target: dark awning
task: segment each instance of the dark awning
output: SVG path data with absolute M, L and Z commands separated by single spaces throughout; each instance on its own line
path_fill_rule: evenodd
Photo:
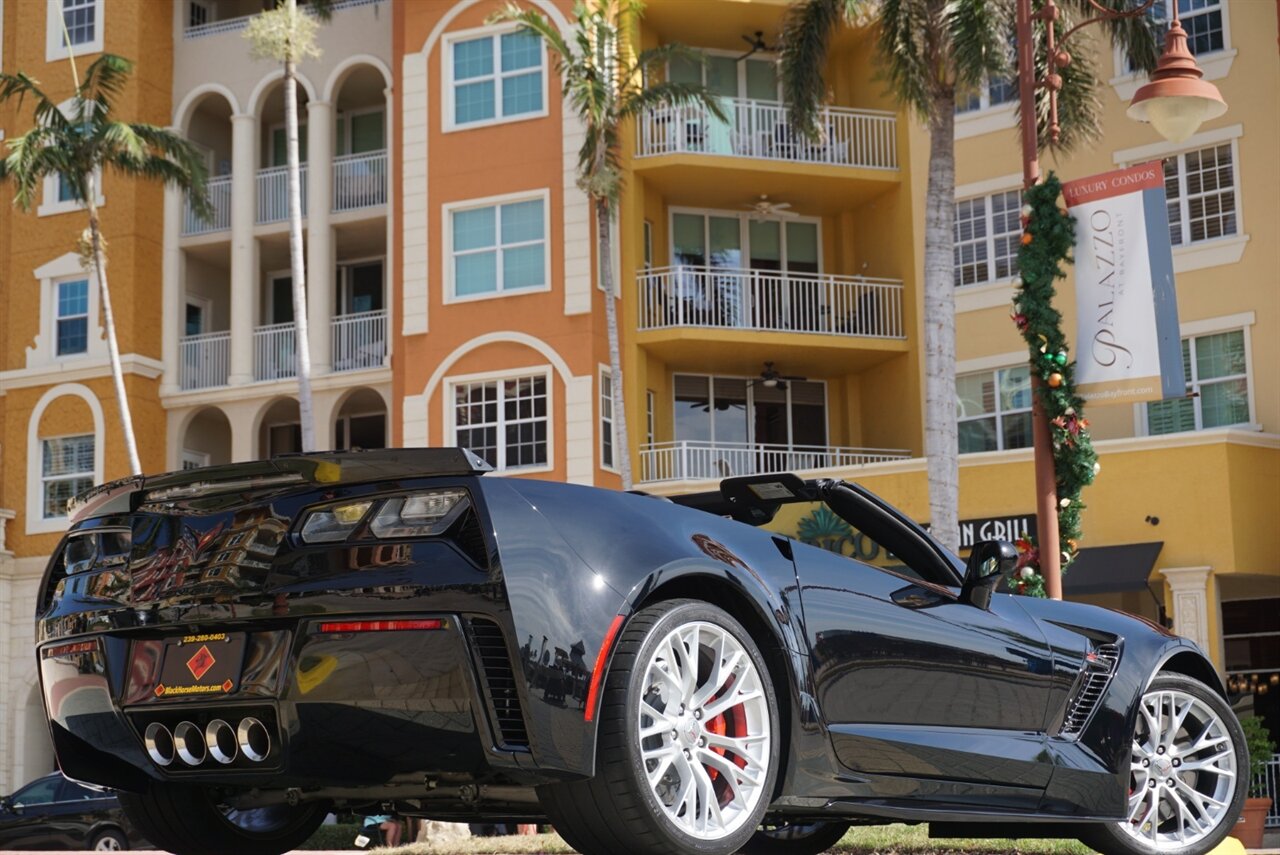
M 1064 596 L 1134 591 L 1147 589 L 1149 576 L 1164 542 L 1148 542 L 1133 544 L 1083 548 L 1064 576 Z

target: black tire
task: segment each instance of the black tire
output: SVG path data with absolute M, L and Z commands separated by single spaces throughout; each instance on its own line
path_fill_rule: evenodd
M 1139 840 L 1125 829 L 1125 823 L 1109 823 L 1092 826 L 1079 839 L 1105 855 L 1203 855 L 1221 843 L 1235 825 L 1246 797 L 1249 760 L 1243 732 L 1235 715 L 1224 699 L 1211 688 L 1194 679 L 1180 674 L 1164 673 L 1157 676 L 1144 692 L 1144 697 L 1160 691 L 1183 693 L 1196 699 L 1217 715 L 1232 744 L 1235 771 L 1231 798 L 1223 800 L 1228 806 L 1217 818 L 1215 828 L 1204 837 L 1185 845 L 1179 845 L 1173 841 L 1152 843 Z M 1186 775 L 1175 770 L 1171 774 L 1180 778 Z M 1136 777 L 1131 787 L 1140 786 Z M 1185 725 L 1178 733 L 1188 731 L 1189 727 Z M 1198 787 L 1198 775 L 1191 773 Z
M 763 827 L 756 832 L 742 849 L 742 855 L 818 855 L 827 851 L 837 844 L 849 829 L 849 824 L 841 822 L 819 822 L 815 823 L 797 823 Z
M 105 829 L 94 836 L 89 847 L 91 851 L 124 851 L 130 848 L 126 837 L 121 831 L 114 829 Z
M 323 821 L 328 810 L 328 803 L 310 803 L 294 806 L 279 804 L 258 809 L 238 811 L 222 807 L 209 789 L 188 784 L 167 783 L 153 786 L 144 794 L 118 793 L 120 803 L 141 834 L 155 846 L 178 855 L 278 855 L 296 848 L 310 837 Z
M 595 776 L 591 779 L 543 786 L 537 791 L 546 812 L 563 838 L 583 855 L 665 855 L 676 852 L 692 855 L 733 855 L 756 831 L 771 799 L 779 761 L 778 704 L 767 667 L 756 643 L 738 621 L 720 608 L 695 600 L 672 600 L 636 612 L 619 639 L 606 680 L 599 710 Z M 676 628 L 691 623 L 708 624 L 735 640 L 756 671 L 742 679 L 758 681 L 768 720 L 760 729 L 768 731 L 767 766 L 749 807 L 743 804 L 736 821 L 719 836 L 703 839 L 684 832 L 671 817 L 649 783 L 645 757 L 641 754 L 639 699 L 649 696 L 645 671 L 661 641 Z M 699 657 L 697 673 L 708 663 Z M 723 792 L 734 790 L 725 778 Z M 752 700 L 757 710 L 762 711 L 756 695 Z M 713 699 L 724 695 L 713 695 L 705 703 L 710 708 Z M 724 685 L 736 685 L 736 677 Z M 708 729 L 716 719 L 708 719 Z

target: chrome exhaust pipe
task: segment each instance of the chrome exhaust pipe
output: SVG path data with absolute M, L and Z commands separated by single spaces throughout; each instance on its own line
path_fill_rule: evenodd
M 271 738 L 267 728 L 259 719 L 252 717 L 245 717 L 240 722 L 236 730 L 236 737 L 239 749 L 251 762 L 261 762 L 267 757 L 271 748 Z
M 236 758 L 238 751 L 238 747 L 236 735 L 230 724 L 221 719 L 214 719 L 207 724 L 204 734 L 205 742 L 209 755 L 217 762 L 224 765 L 232 763 Z
M 152 722 L 146 727 L 144 735 L 144 746 L 148 755 L 158 766 L 165 767 L 170 766 L 175 758 L 175 744 L 173 734 L 162 724 L 158 722 Z
M 185 763 L 190 766 L 198 766 L 206 760 L 207 750 L 203 733 L 199 726 L 189 721 L 182 721 L 175 728 L 173 732 L 173 739 L 177 755 Z

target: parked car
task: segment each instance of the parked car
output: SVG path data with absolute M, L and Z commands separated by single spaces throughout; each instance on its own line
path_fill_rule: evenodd
M 58 771 L 36 779 L 9 796 L 0 797 L 0 850 L 76 850 L 115 851 L 129 849 L 145 843 L 135 832 L 114 793 L 86 786 L 67 779 Z
M 817 853 L 850 823 L 929 822 L 935 836 L 1078 837 L 1115 855 L 1201 855 L 1221 841 L 1241 811 L 1248 763 L 1241 731 L 1210 661 L 1194 644 L 1142 619 L 1088 605 L 1018 597 L 994 591 L 1019 560 L 1011 543 L 983 541 L 964 563 L 903 515 L 855 484 L 782 475 L 729 478 L 713 491 L 668 499 L 485 473 L 489 464 L 464 449 L 391 450 L 307 455 L 122 480 L 91 490 L 72 505 L 70 530 L 50 561 L 37 606 L 37 655 L 55 750 L 68 775 L 117 788 L 125 810 L 152 842 L 178 853 L 280 853 L 305 841 L 331 808 L 471 822 L 550 822 L 585 855 Z M 774 518 L 821 531 L 825 550 L 769 530 Z

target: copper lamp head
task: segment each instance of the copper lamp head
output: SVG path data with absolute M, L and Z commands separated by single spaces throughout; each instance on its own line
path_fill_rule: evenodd
M 1224 115 L 1227 106 L 1216 86 L 1201 79 L 1203 75 L 1187 46 L 1187 34 L 1175 17 L 1166 36 L 1165 47 L 1149 82 L 1138 90 L 1127 110 L 1127 116 L 1138 121 L 1150 122 L 1161 135 L 1171 142 L 1181 142 L 1193 135 L 1203 122 Z

